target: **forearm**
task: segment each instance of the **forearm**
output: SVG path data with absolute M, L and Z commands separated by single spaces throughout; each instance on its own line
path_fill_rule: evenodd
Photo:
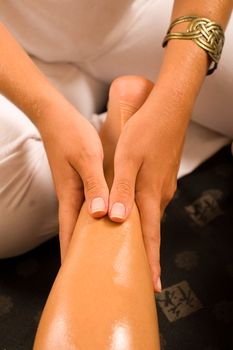
M 4 26 L 0 22 L 0 40 L 1 44 L 0 57 L 0 93 L 4 95 L 18 107 L 36 124 L 40 124 L 41 118 L 44 118 L 44 111 L 51 109 L 51 105 L 62 104 L 69 104 L 63 97 L 52 85 L 43 74 L 36 66 L 30 58 Z
M 173 40 L 168 41 L 167 47 L 164 50 L 164 56 L 159 75 L 157 79 L 155 87 L 149 100 L 150 108 L 156 108 L 160 100 L 162 104 L 166 100 L 167 115 L 171 114 L 178 109 L 183 110 L 179 115 L 179 120 L 184 123 L 188 121 L 193 107 L 206 75 L 208 68 L 208 57 L 206 52 L 191 40 Z M 232 9 L 232 0 L 208 0 L 204 1 L 200 0 L 195 1 L 187 0 L 175 0 L 171 21 L 181 16 L 188 15 L 194 15 L 202 17 L 206 17 L 219 24 L 225 29 L 227 25 Z M 175 27 L 172 31 L 186 31 L 188 23 L 183 23 Z

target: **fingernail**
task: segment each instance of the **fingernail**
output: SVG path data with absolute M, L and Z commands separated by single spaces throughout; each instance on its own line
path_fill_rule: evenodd
M 125 206 L 121 203 L 117 202 L 113 204 L 110 215 L 111 218 L 116 218 L 123 219 L 125 216 Z
M 156 282 L 155 284 L 155 288 L 157 292 L 161 292 L 162 290 L 161 280 L 160 277 L 159 277 Z
M 101 212 L 105 211 L 105 203 L 103 199 L 104 198 L 98 197 L 96 198 L 94 198 L 91 203 L 91 211 L 92 213 Z

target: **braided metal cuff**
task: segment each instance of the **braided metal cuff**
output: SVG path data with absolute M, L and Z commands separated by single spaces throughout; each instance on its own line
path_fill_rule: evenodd
M 211 74 L 217 68 L 221 55 L 224 43 L 224 32 L 221 26 L 217 23 L 213 22 L 206 18 L 202 18 L 195 16 L 182 16 L 172 22 L 164 39 L 162 46 L 165 47 L 170 39 L 193 40 L 195 43 L 206 51 L 209 57 L 210 62 L 208 70 L 207 75 Z M 188 27 L 186 32 L 171 32 L 172 28 L 176 25 L 185 22 L 191 22 Z

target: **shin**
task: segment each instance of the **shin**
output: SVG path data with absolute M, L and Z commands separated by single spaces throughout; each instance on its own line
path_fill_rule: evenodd
M 89 216 L 84 203 L 75 229 L 67 256 L 58 274 L 45 307 L 38 330 L 34 346 L 35 350 L 45 350 L 50 349 L 63 350 L 139 350 L 143 349 L 152 350 L 159 350 L 158 328 L 153 289 L 149 268 L 143 242 L 139 215 L 136 205 L 127 221 L 122 224 L 113 223 L 106 217 L 99 219 L 94 219 Z M 105 164 L 109 179 L 111 175 L 111 166 L 117 139 L 123 124 L 119 122 L 124 115 L 125 121 L 137 110 L 144 101 L 136 99 L 127 104 L 127 95 L 120 99 L 117 90 L 121 82 L 117 81 L 110 91 L 109 113 L 106 123 L 101 131 L 101 135 L 107 160 Z M 137 80 L 131 80 L 132 89 L 137 87 Z M 150 89 L 145 81 L 148 94 Z M 125 112 L 121 109 L 124 104 Z M 132 109 L 125 106 L 133 106 Z

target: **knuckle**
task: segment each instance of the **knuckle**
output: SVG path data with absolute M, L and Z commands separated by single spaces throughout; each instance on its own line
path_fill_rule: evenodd
M 86 178 L 84 184 L 85 182 L 85 186 L 87 191 L 90 192 L 96 191 L 96 190 L 98 187 L 99 182 L 98 181 L 96 177 L 92 176 Z
M 101 188 L 100 182 L 99 179 L 94 176 L 90 176 L 86 178 L 85 178 L 84 182 L 84 186 L 87 193 L 88 192 L 90 194 L 94 194 L 98 192 Z
M 122 197 L 123 196 L 127 197 L 132 194 L 133 189 L 131 184 L 129 182 L 125 181 L 119 181 L 116 186 L 116 190 L 118 194 L 119 193 Z

